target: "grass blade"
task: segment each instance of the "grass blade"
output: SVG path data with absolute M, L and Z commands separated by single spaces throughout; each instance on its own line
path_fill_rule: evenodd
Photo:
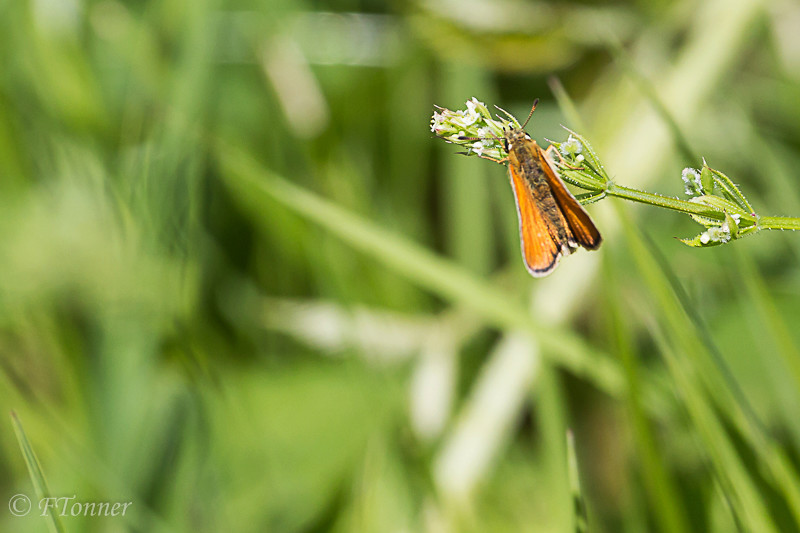
M 575 441 L 573 432 L 569 429 L 566 434 L 567 450 L 567 458 L 570 487 L 574 504 L 575 522 L 575 529 L 576 533 L 585 533 L 589 530 L 586 506 L 581 489 L 577 457 L 575 447 Z
M 50 497 L 50 491 L 38 460 L 34 451 L 25 433 L 21 423 L 15 412 L 12 410 L 11 415 L 12 422 L 18 442 L 27 466 L 32 483 L 38 499 L 40 501 Z M 66 531 L 58 516 L 55 506 L 47 506 L 47 522 L 51 532 L 62 533 Z

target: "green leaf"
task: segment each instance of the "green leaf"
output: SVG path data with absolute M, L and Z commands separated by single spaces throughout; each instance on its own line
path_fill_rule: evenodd
M 722 241 L 709 239 L 707 232 L 704 232 L 691 239 L 677 239 L 681 242 L 691 247 L 702 248 L 712 247 L 717 246 L 724 244 Z
M 692 203 L 698 203 L 712 208 L 717 211 L 727 213 L 736 213 L 750 218 L 749 213 L 744 211 L 740 206 L 729 199 L 709 194 L 691 198 Z
M 559 169 L 559 176 L 566 182 L 586 190 L 592 191 L 593 195 L 599 193 L 605 196 L 605 186 L 600 175 L 585 167 L 579 170 L 566 168 L 562 165 Z
M 704 160 L 704 164 L 701 170 L 700 179 L 704 194 L 712 194 L 714 186 L 714 179 L 710 168 L 706 165 Z
M 729 220 L 734 222 L 733 226 L 729 226 L 731 235 L 734 236 L 734 226 L 738 234 L 739 227 L 748 228 L 755 226 L 755 221 L 752 217 L 749 212 L 744 211 L 741 206 L 726 198 L 714 195 L 708 194 L 693 198 L 692 197 L 691 202 L 707 206 L 720 213 L 724 213 L 724 220 L 720 220 L 709 218 L 701 215 L 691 214 L 692 218 L 697 222 L 707 227 L 714 226 L 718 226 Z M 733 213 L 739 216 L 739 220 L 738 224 L 732 217 Z
M 583 205 L 591 204 L 605 198 L 606 193 L 603 189 L 602 191 L 596 191 L 578 194 L 574 197 Z
M 712 175 L 715 183 L 727 198 L 738 205 L 744 212 L 744 213 L 749 215 L 754 212 L 753 208 L 739 189 L 726 175 L 719 171 L 710 168 L 704 163 L 704 170 L 707 168 Z
M 736 239 L 739 235 L 739 225 L 735 217 L 730 214 L 731 213 L 726 212 L 726 223 L 730 232 L 731 239 Z

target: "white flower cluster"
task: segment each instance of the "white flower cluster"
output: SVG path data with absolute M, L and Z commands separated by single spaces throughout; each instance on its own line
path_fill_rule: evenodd
M 448 142 L 467 148 L 467 155 L 475 154 L 496 159 L 503 159 L 506 155 L 503 141 L 504 129 L 510 125 L 516 125 L 511 120 L 493 120 L 489 111 L 485 105 L 474 97 L 466 102 L 466 109 L 454 111 L 440 107 L 433 115 L 431 122 L 431 130 L 434 134 Z

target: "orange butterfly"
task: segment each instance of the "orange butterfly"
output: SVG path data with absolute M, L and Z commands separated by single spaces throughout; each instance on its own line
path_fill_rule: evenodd
M 505 131 L 503 139 L 508 156 L 503 159 L 486 158 L 501 163 L 507 163 L 518 213 L 522 254 L 526 267 L 532 276 L 541 277 L 551 273 L 557 265 L 560 258 L 568 255 L 581 246 L 589 250 L 596 250 L 602 242 L 600 233 L 586 211 L 569 191 L 559 176 L 555 164 L 548 154 L 522 129 L 528 121 L 521 128 L 511 127 Z M 529 119 L 536 107 L 537 100 L 534 104 Z

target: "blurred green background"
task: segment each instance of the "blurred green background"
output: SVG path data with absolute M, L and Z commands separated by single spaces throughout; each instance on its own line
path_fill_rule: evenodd
M 712 249 L 689 249 L 673 237 L 692 237 L 703 229 L 684 215 L 609 199 L 588 207 L 606 240 L 599 253 L 578 252 L 546 279 L 530 279 L 520 259 L 514 204 L 503 167 L 460 155 L 429 132 L 433 104 L 458 109 L 472 96 L 524 118 L 534 98 L 542 101 L 528 129 L 537 140 L 566 138 L 561 123 L 587 136 L 617 182 L 669 195 L 682 195 L 681 169 L 707 162 L 736 181 L 761 215 L 800 215 L 800 4 L 787 0 L 556 2 L 422 0 L 415 2 L 0 0 L 0 333 L 0 531 L 39 532 L 53 525 L 36 510 L 15 518 L 4 503 L 20 492 L 38 501 L 8 412 L 16 411 L 53 494 L 88 501 L 133 501 L 124 517 L 61 517 L 67 531 L 407 532 L 564 531 L 800 531 L 800 234 L 770 232 Z

